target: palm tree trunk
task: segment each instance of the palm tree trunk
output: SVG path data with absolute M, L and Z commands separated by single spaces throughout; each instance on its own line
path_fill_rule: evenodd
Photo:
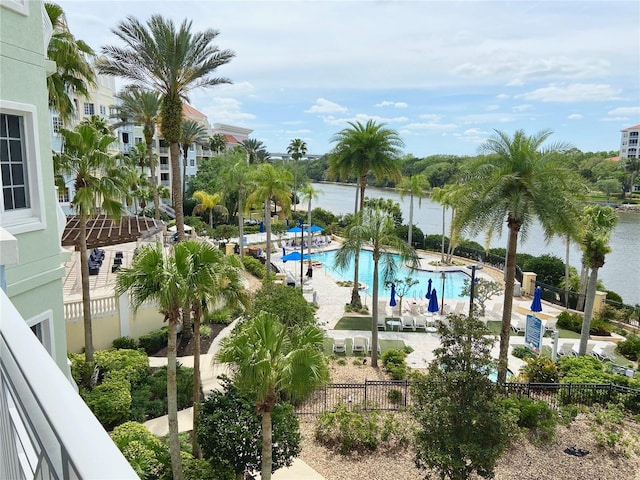
M 587 286 L 587 281 L 589 273 L 588 274 L 589 270 L 584 258 L 583 257 L 581 268 L 580 281 L 579 296 L 576 308 L 579 311 L 583 311 L 585 302 Z
M 441 263 L 445 263 L 445 239 L 444 241 L 445 235 L 445 223 L 446 207 L 447 206 L 443 205 L 442 210 L 442 228 L 441 249 Z
M 266 273 L 265 280 L 270 279 L 271 265 L 271 217 L 270 206 L 271 200 L 270 198 L 265 201 L 265 219 L 266 241 L 266 263 L 265 265 L 266 269 Z
M 261 474 L 261 480 L 271 480 L 272 460 L 272 428 L 271 409 L 263 412 L 261 425 L 262 429 L 262 451 Z
M 173 207 L 175 211 L 177 235 L 178 241 L 183 241 L 185 237 L 184 230 L 184 220 L 183 201 L 180 174 L 180 148 L 178 142 L 171 142 L 170 147 L 170 152 L 172 175 L 172 195 Z
M 570 254 L 570 238 L 568 234 L 566 240 L 565 264 L 565 308 L 569 310 L 569 297 L 570 285 L 569 287 L 570 271 L 569 260 Z
M 374 369 L 378 367 L 378 324 L 377 322 L 378 318 L 378 298 L 379 281 L 378 277 L 379 267 L 379 260 L 374 257 L 373 283 L 372 302 L 372 315 L 371 330 L 372 334 L 371 351 L 371 365 Z
M 85 359 L 88 365 L 93 366 L 94 356 L 94 351 L 92 339 L 92 322 L 91 313 L 90 294 L 88 256 L 86 237 L 86 226 L 87 220 L 85 214 L 79 214 L 79 221 L 80 261 L 82 292 L 84 328 L 85 350 Z
M 186 173 L 187 165 L 188 157 L 187 159 L 188 154 L 188 150 L 184 148 L 183 159 L 182 180 L 182 188 L 181 188 L 183 195 L 186 190 Z
M 293 212 L 296 213 L 297 208 L 297 185 L 298 167 L 298 163 L 297 159 L 294 159 L 294 176 L 293 205 Z
M 410 210 L 409 215 L 408 236 L 408 244 L 411 248 L 412 246 L 412 233 L 413 213 L 414 205 L 413 198 L 413 194 L 411 194 L 410 197 Z
M 360 177 L 360 187 L 359 185 L 360 190 L 359 207 L 359 211 L 361 211 L 364 209 L 366 185 L 367 185 L 366 175 Z
M 149 163 L 151 180 L 153 196 L 154 210 L 154 219 L 158 221 L 160 220 L 159 201 L 159 197 L 157 185 L 156 170 L 155 158 L 152 147 L 152 137 L 146 140 L 149 157 Z
M 586 296 L 586 300 L 579 347 L 579 355 L 585 355 L 590 333 L 590 327 L 593 311 L 596 289 L 597 291 L 597 283 L 599 266 L 592 266 L 589 278 Z
M 242 262 L 244 259 L 244 233 L 243 228 L 244 224 L 243 211 L 242 199 L 243 193 L 243 187 L 240 185 L 238 189 L 238 222 L 239 232 L 240 254 L 240 258 Z
M 193 309 L 194 331 L 193 339 L 194 343 L 193 357 L 193 368 L 194 372 L 193 383 L 193 416 L 192 447 L 192 453 L 195 458 L 201 458 L 200 449 L 198 441 L 197 430 L 196 426 L 198 421 L 201 397 L 200 354 L 200 321 L 201 311 L 200 306 L 196 304 Z
M 173 480 L 183 480 L 183 474 L 178 431 L 177 404 L 177 382 L 176 377 L 177 359 L 176 355 L 177 333 L 177 324 L 179 317 L 179 312 L 172 312 L 169 321 L 168 342 L 167 359 L 167 392 L 168 412 L 169 446 L 173 476 Z
M 357 214 L 358 210 L 359 202 L 359 178 L 356 183 L 355 195 L 354 214 L 354 215 Z
M 190 304 L 188 300 L 182 309 L 182 326 L 183 324 L 182 333 L 182 337 L 185 339 L 190 339 L 193 335 L 193 325 Z
M 505 383 L 508 364 L 508 356 L 512 309 L 515 277 L 517 242 L 520 225 L 509 220 L 509 235 L 506 256 L 504 302 L 500 338 L 500 349 L 498 367 L 498 384 Z

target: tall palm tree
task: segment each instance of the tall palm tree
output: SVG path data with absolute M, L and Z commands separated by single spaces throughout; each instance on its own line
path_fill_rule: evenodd
M 356 212 L 364 208 L 365 191 L 367 184 L 367 177 L 371 171 L 377 180 L 386 177 L 395 182 L 401 181 L 400 154 L 404 143 L 396 131 L 386 128 L 381 124 L 376 124 L 373 120 L 369 120 L 364 126 L 359 122 L 347 122 L 351 126 L 342 130 L 333 136 L 331 141 L 338 143 L 330 155 L 328 173 L 330 178 L 341 178 L 345 179 L 355 176 L 358 182 L 357 195 L 359 192 L 359 206 L 357 205 Z M 359 255 L 355 255 L 354 261 L 355 265 L 354 284 L 352 289 L 351 304 L 355 309 L 360 309 L 362 305 L 358 289 L 358 273 Z
M 210 137 L 209 142 L 210 147 L 213 152 L 217 155 L 225 151 L 226 147 L 226 141 L 224 135 L 220 134 L 221 133 L 216 133 Z
M 186 175 L 188 151 L 191 145 L 195 143 L 201 145 L 207 144 L 208 140 L 207 136 L 208 134 L 207 128 L 201 123 L 191 120 L 183 120 L 182 125 L 180 141 L 180 145 L 182 150 L 183 156 L 182 187 L 182 193 L 186 192 Z
M 44 7 L 53 27 L 53 32 L 47 48 L 47 57 L 56 62 L 56 72 L 47 77 L 47 87 L 50 107 L 58 112 L 63 123 L 68 123 L 76 114 L 75 108 L 71 95 L 82 97 L 88 96 L 89 88 L 96 86 L 95 74 L 90 61 L 95 55 L 92 49 L 84 42 L 76 39 L 69 31 L 63 9 L 55 3 L 45 2 Z
M 290 154 L 294 161 L 294 183 L 293 194 L 294 192 L 293 210 L 295 213 L 297 202 L 297 186 L 298 168 L 298 164 L 299 160 L 305 156 L 307 152 L 307 145 L 303 140 L 299 138 L 294 138 L 290 143 L 287 149 L 287 153 Z
M 429 188 L 429 183 L 425 176 L 419 174 L 408 177 L 404 177 L 397 187 L 399 191 L 401 200 L 402 199 L 409 194 L 410 200 L 409 222 L 408 229 L 408 242 L 409 246 L 412 246 L 412 233 L 413 221 L 414 201 L 414 197 L 418 197 L 418 208 L 421 208 L 421 200 L 427 195 L 425 190 Z
M 378 329 L 377 324 L 378 313 L 379 277 L 379 262 L 383 262 L 383 276 L 385 281 L 395 280 L 398 266 L 395 254 L 399 254 L 400 259 L 403 263 L 408 262 L 412 268 L 416 268 L 418 264 L 418 257 L 414 249 L 395 234 L 393 219 L 389 213 L 379 209 L 366 208 L 357 214 L 355 222 L 349 227 L 345 241 L 337 251 L 335 261 L 338 268 L 345 268 L 365 246 L 371 248 L 374 265 L 372 292 L 372 313 L 371 330 L 372 334 L 371 357 L 371 366 L 377 368 Z
M 290 172 L 281 167 L 277 168 L 267 162 L 259 165 L 252 175 L 251 187 L 251 192 L 247 199 L 247 205 L 264 204 L 266 239 L 266 278 L 269 278 L 271 267 L 271 252 L 272 248 L 271 231 L 271 203 L 275 201 L 280 204 L 282 212 L 285 215 L 289 213 L 291 199 L 290 194 L 291 190 L 292 176 Z
M 153 193 L 154 213 L 154 219 L 159 220 L 160 218 L 159 197 L 156 170 L 156 159 L 153 149 L 153 139 L 159 119 L 161 104 L 161 99 L 158 93 L 153 91 L 137 88 L 128 88 L 116 94 L 115 98 L 119 100 L 119 105 L 117 106 L 118 116 L 123 123 L 142 126 L 148 158 L 148 165 L 150 169 L 150 174 Z
M 301 190 L 302 194 L 302 199 L 308 201 L 307 212 L 307 223 L 309 226 L 309 229 L 312 224 L 311 213 L 311 204 L 312 200 L 318 200 L 321 190 L 314 188 L 311 183 L 307 183 L 307 184 L 303 186 Z M 308 254 L 311 255 L 311 240 L 308 243 Z
M 246 159 L 242 158 L 225 164 L 222 174 L 225 179 L 225 184 L 227 188 L 224 195 L 228 198 L 236 198 L 236 206 L 235 211 L 237 215 L 240 247 L 240 259 L 244 261 L 244 202 L 247 192 L 247 186 L 249 182 L 249 168 Z
M 213 212 L 216 208 L 224 213 L 225 207 L 219 205 L 222 198 L 221 194 L 219 193 L 210 194 L 204 191 L 200 190 L 193 193 L 193 199 L 197 199 L 198 203 L 194 208 L 192 213 L 196 214 L 203 213 L 207 211 L 209 212 L 209 224 L 213 229 Z M 228 211 L 226 213 L 228 216 Z
M 582 219 L 582 231 L 580 237 L 580 241 L 586 263 L 590 270 L 586 295 L 586 300 L 578 354 L 584 355 L 586 351 L 589 335 L 598 278 L 598 271 L 605 263 L 606 254 L 612 252 L 609 244 L 611 233 L 618 222 L 618 218 L 613 208 L 596 205 L 586 207 Z
M 504 382 L 506 378 L 510 328 L 515 277 L 517 242 L 520 231 L 524 236 L 535 218 L 539 220 L 547 239 L 558 232 L 569 232 L 577 228 L 577 201 L 581 192 L 579 179 L 558 160 L 559 155 L 553 155 L 571 147 L 566 143 L 557 143 L 542 147 L 552 132 L 548 130 L 529 136 L 522 130 L 518 130 L 511 136 L 504 132 L 498 131 L 480 147 L 480 152 L 488 154 L 472 161 L 465 166 L 459 191 L 456 195 L 457 214 L 453 222 L 474 232 L 484 231 L 500 232 L 506 220 L 509 233 L 507 247 L 505 274 L 504 306 L 502 320 L 498 374 L 498 382 Z
M 182 245 L 189 251 L 190 273 L 188 280 L 190 307 L 193 314 L 194 360 L 193 403 L 193 424 L 196 425 L 198 419 L 202 388 L 200 374 L 200 327 L 202 318 L 208 312 L 223 306 L 229 306 L 233 308 L 248 306 L 249 298 L 243 284 L 241 275 L 242 265 L 237 261 L 237 257 L 224 255 L 221 251 L 208 243 L 196 241 L 185 241 Z M 194 456 L 199 457 L 199 449 L 197 433 L 194 428 L 192 435 L 192 446 Z
M 236 333 L 224 340 L 218 356 L 218 361 L 232 364 L 233 380 L 240 390 L 250 392 L 256 399 L 256 411 L 260 413 L 262 418 L 262 433 L 261 479 L 270 480 L 272 472 L 272 430 L 271 413 L 273 408 L 283 395 L 292 400 L 303 398 L 320 385 L 328 381 L 328 370 L 325 358 L 322 352 L 324 336 L 324 332 L 314 325 L 302 329 L 285 327 L 276 316 L 265 312 L 261 312 L 254 318 L 249 319 L 241 325 Z
M 173 21 L 154 14 L 144 26 L 138 19 L 130 16 L 111 31 L 124 43 L 124 46 L 106 46 L 102 48 L 103 55 L 97 63 L 100 73 L 119 76 L 132 81 L 144 88 L 158 92 L 162 98 L 161 117 L 161 133 L 170 146 L 170 153 L 172 177 L 172 198 L 176 216 L 176 225 L 179 242 L 184 240 L 184 221 L 183 202 L 180 178 L 180 147 L 182 120 L 182 104 L 190 91 L 202 87 L 209 87 L 230 82 L 229 79 L 214 76 L 217 68 L 229 62 L 235 54 L 229 50 L 221 50 L 212 43 L 220 32 L 210 29 L 195 33 L 191 31 L 192 23 L 186 20 L 177 28 Z
M 73 208 L 79 219 L 79 243 L 83 306 L 85 349 L 86 362 L 92 365 L 94 352 L 92 337 L 92 325 L 90 301 L 89 274 L 86 227 L 88 218 L 97 212 L 96 199 L 101 199 L 100 210 L 112 218 L 119 219 L 123 212 L 123 207 L 120 200 L 125 191 L 122 179 L 116 166 L 115 157 L 107 153 L 108 147 L 118 140 L 115 136 L 105 135 L 86 123 L 81 123 L 74 130 L 60 129 L 63 142 L 62 151 L 58 156 L 61 173 L 74 179 L 75 193 L 72 200 Z
M 241 143 L 241 147 L 246 151 L 248 164 L 252 164 L 261 163 L 268 155 L 266 148 L 263 142 L 256 139 L 248 138 Z
M 182 480 L 183 475 L 178 432 L 176 364 L 177 326 L 180 321 L 181 309 L 191 299 L 190 280 L 192 267 L 189 248 L 181 244 L 176 244 L 172 253 L 165 255 L 160 244 L 141 247 L 133 258 L 131 267 L 121 268 L 118 272 L 115 290 L 118 296 L 129 292 L 132 306 L 135 312 L 145 301 L 153 300 L 157 302 L 160 312 L 164 314 L 169 326 L 167 352 L 167 386 L 169 445 L 173 476 L 173 480 Z

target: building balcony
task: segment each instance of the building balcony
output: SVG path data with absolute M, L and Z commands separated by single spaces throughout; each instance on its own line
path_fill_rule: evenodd
M 0 403 L 0 427 L 3 445 L 0 451 L 0 479 L 138 479 L 136 474 L 103 428 L 29 328 L 4 291 L 0 290 Z
M 169 154 L 169 147 L 159 147 L 159 153 L 162 154 Z

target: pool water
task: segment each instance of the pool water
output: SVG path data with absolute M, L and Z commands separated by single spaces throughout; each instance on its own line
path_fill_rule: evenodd
M 403 266 L 399 256 L 395 255 L 398 267 L 396 278 L 403 279 L 408 276 L 420 282 L 409 290 L 403 299 L 424 299 L 430 278 L 432 281 L 432 288 L 436 289 L 439 303 L 442 299 L 443 281 L 439 272 L 429 272 L 418 270 L 412 270 Z M 353 260 L 345 269 L 340 270 L 335 265 L 336 250 L 312 254 L 312 258 L 323 263 L 323 267 L 333 275 L 342 280 L 352 281 L 354 274 Z M 364 250 L 360 252 L 359 267 L 359 282 L 367 286 L 367 290 L 362 292 L 367 295 L 372 295 L 373 274 L 374 264 L 371 251 Z M 464 284 L 464 279 L 470 277 L 462 272 L 447 272 L 444 284 L 444 299 L 465 299 L 461 294 Z M 390 289 L 384 288 L 384 279 L 382 269 L 382 261 L 379 265 L 379 297 L 390 297 Z

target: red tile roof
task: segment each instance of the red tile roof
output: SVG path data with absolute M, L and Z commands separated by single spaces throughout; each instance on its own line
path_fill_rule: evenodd
M 640 124 L 637 125 L 620 130 L 623 132 L 625 131 L 636 130 L 640 130 Z
M 241 143 L 238 139 L 231 135 L 227 134 L 223 134 L 224 139 L 227 144 L 231 144 L 238 145 Z
M 183 103 L 183 117 L 198 119 L 202 120 L 207 118 L 206 115 L 200 112 L 193 107 L 187 104 L 188 103 Z

